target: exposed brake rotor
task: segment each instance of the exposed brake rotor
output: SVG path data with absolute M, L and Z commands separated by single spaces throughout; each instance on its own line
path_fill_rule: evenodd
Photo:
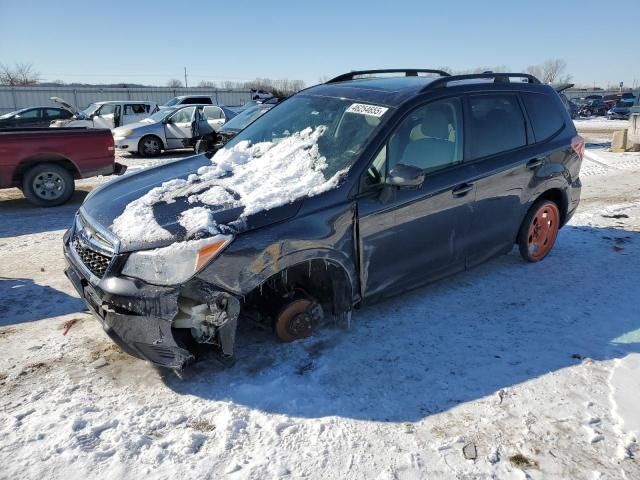
M 295 340 L 310 337 L 315 323 L 322 318 L 322 309 L 319 304 L 308 299 L 297 299 L 287 304 L 278 315 L 276 320 L 275 327 L 276 333 L 279 339 L 284 342 L 291 342 Z

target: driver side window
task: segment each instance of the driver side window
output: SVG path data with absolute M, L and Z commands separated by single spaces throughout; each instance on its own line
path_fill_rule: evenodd
M 184 108 L 175 113 L 171 118 L 172 123 L 176 124 L 177 123 L 190 123 L 192 118 L 195 107 L 187 107 L 189 108 Z
M 407 116 L 391 136 L 388 142 L 388 149 L 389 171 L 399 164 L 417 167 L 426 173 L 430 173 L 460 162 L 463 158 L 463 143 L 462 104 L 459 98 L 454 97 L 441 100 L 419 107 Z

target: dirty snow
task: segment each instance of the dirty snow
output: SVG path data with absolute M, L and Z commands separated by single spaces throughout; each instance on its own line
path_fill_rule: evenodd
M 583 197 L 579 212 L 561 232 L 553 253 L 540 264 L 524 264 L 515 251 L 464 273 L 354 313 L 350 329 L 331 324 L 303 343 L 278 344 L 269 333 L 244 327 L 239 337 L 237 365 L 225 370 L 209 357 L 185 371 L 182 378 L 127 356 L 114 346 L 86 310 L 62 272 L 61 238 L 86 192 L 80 190 L 69 205 L 51 209 L 30 208 L 17 190 L 0 192 L 0 431 L 1 478 L 45 479 L 208 478 L 416 479 L 420 478 L 579 479 L 587 478 L 640 479 L 640 454 L 637 449 L 638 387 L 640 268 L 640 164 L 621 167 L 625 155 L 607 153 L 604 145 L 584 162 Z M 471 451 L 477 450 L 476 460 L 467 460 L 462 450 Z M 143 165 L 138 159 L 125 157 L 125 163 Z M 78 320 L 63 337 L 72 320 Z
M 325 178 L 324 171 L 327 167 L 326 159 L 318 152 L 318 140 L 327 128 L 320 126 L 314 129 L 308 128 L 278 142 L 264 142 L 252 145 L 247 142 L 241 142 L 232 147 L 219 150 L 211 159 L 212 165 L 199 168 L 197 175 L 191 175 L 186 179 L 175 179 L 164 183 L 128 205 L 120 216 L 115 219 L 112 228 L 115 234 L 124 241 L 144 240 L 149 242 L 171 238 L 171 234 L 156 223 L 152 207 L 161 202 L 170 203 L 181 197 L 186 197 L 190 203 L 201 202 L 208 205 L 226 205 L 232 207 L 243 207 L 242 219 L 257 212 L 280 206 L 306 196 L 314 196 L 337 186 L 342 172 L 338 172 L 329 178 Z M 206 215 L 207 207 L 195 207 L 193 212 L 188 211 L 183 214 L 182 220 L 188 223 L 188 231 L 193 232 L 211 229 L 211 219 Z

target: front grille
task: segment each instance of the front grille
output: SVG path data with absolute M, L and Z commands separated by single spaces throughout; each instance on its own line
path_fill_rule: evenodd
M 81 244 L 77 237 L 73 239 L 73 246 L 78 256 L 87 269 L 99 278 L 103 277 L 111 261 L 112 257 L 99 253 Z

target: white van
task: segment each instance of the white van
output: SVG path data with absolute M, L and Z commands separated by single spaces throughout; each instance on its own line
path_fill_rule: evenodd
M 157 111 L 158 107 L 155 102 L 143 101 L 107 101 L 91 103 L 87 108 L 81 111 L 59 97 L 51 97 L 51 100 L 59 104 L 74 115 L 71 119 L 63 120 L 56 120 L 51 122 L 50 127 L 73 127 L 106 128 L 111 129 L 137 122 L 148 117 Z

